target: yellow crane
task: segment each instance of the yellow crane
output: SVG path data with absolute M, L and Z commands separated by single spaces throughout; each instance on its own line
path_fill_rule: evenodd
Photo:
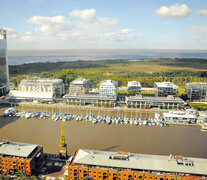
M 67 157 L 67 144 L 65 142 L 65 136 L 64 123 L 65 122 L 61 121 L 61 134 L 60 138 L 59 151 L 59 157 L 62 158 L 66 159 Z

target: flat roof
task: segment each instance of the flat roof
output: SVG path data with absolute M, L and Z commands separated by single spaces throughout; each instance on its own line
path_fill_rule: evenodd
M 21 91 L 13 90 L 9 92 L 9 97 L 14 98 L 22 98 L 37 99 L 53 99 L 54 95 L 54 93 L 52 92 L 37 92 Z
M 181 118 L 196 118 L 196 116 L 192 114 L 186 113 L 182 111 L 171 111 L 169 112 L 164 112 L 163 115 L 165 117 L 171 117 L 174 118 L 172 117 Z
M 104 80 L 100 82 L 100 85 L 117 85 L 117 81 L 111 80 Z
M 136 81 L 128 81 L 128 85 L 126 86 L 131 87 L 132 86 L 141 87 L 141 86 L 140 82 Z
M 138 101 L 136 100 L 143 101 L 164 101 L 171 102 L 169 101 L 173 102 L 177 101 L 181 102 L 185 103 L 184 102 L 181 98 L 177 97 L 170 96 L 166 97 L 157 97 L 151 96 L 153 97 L 149 96 L 135 95 L 136 96 L 131 96 L 127 97 L 127 100 L 132 101 Z
M 124 153 L 121 156 L 119 152 L 100 151 L 94 150 L 79 149 L 76 154 L 73 160 L 74 164 L 98 166 L 107 167 L 120 168 L 124 168 L 138 170 L 149 170 L 153 171 L 172 172 L 183 173 L 203 175 L 207 175 L 207 159 L 197 158 L 186 157 L 182 157 L 184 162 L 193 162 L 193 166 L 190 166 L 178 165 L 178 160 L 180 163 L 180 160 L 175 159 L 170 156 L 152 155 L 142 154 L 128 153 Z
M 207 88 L 207 83 L 201 83 L 194 82 L 190 83 L 186 83 L 186 87 L 189 86 L 193 88 Z
M 103 100 L 101 99 L 106 100 L 116 100 L 116 96 L 105 95 L 95 94 L 76 94 L 78 95 L 74 94 L 69 95 L 71 94 L 66 94 L 62 97 L 64 98 L 75 99 L 88 99 Z
M 178 88 L 174 83 L 170 82 L 156 82 L 154 83 L 158 86 L 156 87 L 167 87 Z
M 1 141 L 0 139 L 0 154 L 3 155 L 14 156 L 23 157 L 27 158 L 38 145 L 31 144 L 21 143 L 6 141 Z
M 74 80 L 70 83 L 73 84 L 84 84 L 89 81 L 88 80 L 88 79 L 79 78 Z

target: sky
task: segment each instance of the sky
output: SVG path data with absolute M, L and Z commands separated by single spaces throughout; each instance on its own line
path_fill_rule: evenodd
M 7 44 L 9 50 L 28 49 L 196 49 L 207 50 L 207 0 L 0 0 L 0 27 L 7 30 L 8 43 Z

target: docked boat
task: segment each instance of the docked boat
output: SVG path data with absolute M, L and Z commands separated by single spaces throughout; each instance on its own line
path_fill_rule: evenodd
M 207 126 L 202 126 L 201 131 L 203 132 L 207 132 Z
M 92 120 L 93 124 L 97 123 L 97 120 L 95 118 Z
M 7 110 L 3 112 L 3 116 L 11 116 L 15 115 L 16 110 L 13 108 L 8 108 Z
M 137 125 L 139 124 L 137 119 L 136 121 L 135 119 L 134 124 Z
M 30 118 L 32 117 L 32 113 L 28 112 L 25 114 L 25 118 L 29 119 Z

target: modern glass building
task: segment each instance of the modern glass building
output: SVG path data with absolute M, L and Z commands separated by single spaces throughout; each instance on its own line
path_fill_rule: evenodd
M 3 96 L 5 96 L 9 91 L 9 76 L 8 67 L 7 50 L 7 42 L 6 31 L 2 29 L 0 29 L 0 97 Z

